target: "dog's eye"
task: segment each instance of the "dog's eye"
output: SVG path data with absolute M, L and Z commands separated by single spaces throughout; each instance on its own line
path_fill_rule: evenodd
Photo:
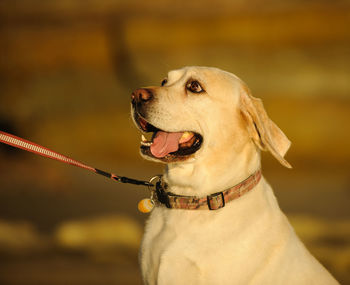
M 186 86 L 186 88 L 190 91 L 194 93 L 200 93 L 204 91 L 202 87 L 198 81 L 192 80 L 194 81 L 189 81 Z
M 164 79 L 163 79 L 162 83 L 161 81 L 161 86 L 164 86 L 168 81 L 166 78 Z

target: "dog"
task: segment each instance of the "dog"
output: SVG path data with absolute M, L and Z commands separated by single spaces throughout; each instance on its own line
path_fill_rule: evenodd
M 152 201 L 155 205 L 147 222 L 140 252 L 140 261 L 143 280 L 146 285 L 199 284 L 264 284 L 294 284 L 339 284 L 327 270 L 311 255 L 298 238 L 279 206 L 270 186 L 261 174 L 260 151 L 268 151 L 285 167 L 291 167 L 284 157 L 291 143 L 286 136 L 267 115 L 261 100 L 252 96 L 246 84 L 235 75 L 216 68 L 200 67 L 187 67 L 171 71 L 160 85 L 135 90 L 131 96 L 133 120 L 142 133 L 153 133 L 148 140 L 143 134 L 140 149 L 141 154 L 145 159 L 165 163 L 165 172 L 153 193 Z

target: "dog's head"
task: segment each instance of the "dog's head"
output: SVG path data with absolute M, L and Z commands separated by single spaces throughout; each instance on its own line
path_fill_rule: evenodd
M 205 157 L 207 158 L 227 155 L 233 152 L 237 153 L 242 152 L 246 145 L 253 142 L 259 149 L 268 150 L 286 167 L 291 167 L 283 157 L 291 144 L 283 133 L 268 117 L 263 107 L 261 100 L 251 96 L 249 90 L 241 80 L 232 74 L 215 68 L 197 67 L 185 67 L 185 68 L 169 72 L 167 77 L 158 86 L 137 89 L 132 94 L 132 111 L 134 122 L 143 133 L 152 133 L 148 139 L 143 136 L 141 143 L 141 154 L 148 159 L 167 163 L 180 162 L 188 162 Z

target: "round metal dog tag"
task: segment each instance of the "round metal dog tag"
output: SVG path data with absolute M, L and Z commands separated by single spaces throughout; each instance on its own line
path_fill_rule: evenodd
M 153 210 L 154 206 L 154 202 L 150 199 L 148 198 L 144 198 L 146 199 L 142 199 L 138 204 L 138 210 L 143 213 L 148 213 Z

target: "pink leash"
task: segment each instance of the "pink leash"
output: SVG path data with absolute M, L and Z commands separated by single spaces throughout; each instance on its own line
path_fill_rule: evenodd
M 52 159 L 56 160 L 75 166 L 92 171 L 93 172 L 122 183 L 128 183 L 137 185 L 150 186 L 154 186 L 151 182 L 145 181 L 137 180 L 126 177 L 120 176 L 110 173 L 101 170 L 84 164 L 80 162 L 58 153 L 39 145 L 29 141 L 7 133 L 0 131 L 0 142 L 4 143 L 11 146 L 18 148 Z

